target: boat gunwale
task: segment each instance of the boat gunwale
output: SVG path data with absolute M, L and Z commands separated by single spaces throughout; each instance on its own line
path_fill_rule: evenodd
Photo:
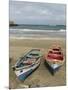
M 24 67 L 23 66 L 18 68 L 15 69 L 17 70 L 26 69 L 35 65 L 36 64 L 38 64 L 36 62 L 39 61 L 40 61 L 40 56 L 38 59 L 35 63 L 32 63 L 31 65 Z
M 36 64 L 36 62 L 42 57 L 39 55 L 38 56 L 37 58 L 34 59 L 37 59 L 35 63 L 33 63 L 30 65 L 26 67 L 23 67 L 23 66 L 19 68 L 16 68 L 17 64 L 21 62 L 29 53 L 36 50 L 37 51 L 40 51 L 38 53 L 40 54 L 40 52 L 42 50 L 38 49 L 31 49 L 29 52 L 22 57 L 19 57 L 19 61 L 18 59 L 16 63 L 14 66 L 11 67 L 15 67 L 16 70 L 24 69 L 30 67 L 35 64 Z M 22 59 L 21 60 L 21 58 L 22 58 Z

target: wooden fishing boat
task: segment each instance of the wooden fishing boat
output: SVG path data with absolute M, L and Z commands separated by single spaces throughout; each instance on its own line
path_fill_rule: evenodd
M 33 49 L 30 51 L 25 55 L 23 56 L 25 57 L 20 57 L 16 64 L 13 66 L 13 69 L 17 77 L 21 80 L 25 80 L 28 75 L 30 74 L 40 65 L 41 53 L 40 49 Z
M 63 65 L 65 60 L 64 59 L 63 53 L 61 49 L 61 47 L 54 47 L 50 49 L 49 48 L 47 55 L 44 55 L 45 65 L 46 63 L 46 65 L 53 75 L 54 75 L 54 74 L 59 68 L 60 67 Z

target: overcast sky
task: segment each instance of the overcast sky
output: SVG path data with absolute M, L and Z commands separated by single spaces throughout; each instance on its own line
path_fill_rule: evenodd
M 65 13 L 66 7 L 64 4 L 54 4 L 44 3 L 34 2 L 30 2 L 16 1 L 12 1 L 10 0 L 9 11 L 10 16 L 10 20 L 11 20 L 18 24 L 43 24 L 41 25 L 45 24 L 43 25 L 52 24 L 50 25 L 60 24 L 64 24 L 65 26 L 66 11 Z

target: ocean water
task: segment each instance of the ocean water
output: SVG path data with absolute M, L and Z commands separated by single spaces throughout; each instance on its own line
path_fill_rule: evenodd
M 64 26 L 58 26 L 60 25 L 56 26 L 49 26 L 39 25 L 41 26 L 37 25 L 24 25 L 22 26 L 14 26 L 10 27 L 9 31 L 10 37 L 15 38 L 20 38 L 18 39 L 23 38 L 66 38 L 66 27 Z

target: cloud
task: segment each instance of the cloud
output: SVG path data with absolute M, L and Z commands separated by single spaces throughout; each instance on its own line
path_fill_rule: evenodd
M 65 20 L 66 14 L 65 9 L 66 11 L 66 5 L 62 4 L 55 4 L 41 3 L 35 2 L 37 3 L 33 2 L 29 2 L 17 1 L 10 1 L 10 13 L 9 11 L 10 15 L 10 20 L 13 20 L 17 22 L 15 23 L 18 23 L 25 24 L 23 23 L 28 24 L 40 24 L 38 23 L 43 24 L 59 24 L 57 23 L 61 24 L 65 24 Z

